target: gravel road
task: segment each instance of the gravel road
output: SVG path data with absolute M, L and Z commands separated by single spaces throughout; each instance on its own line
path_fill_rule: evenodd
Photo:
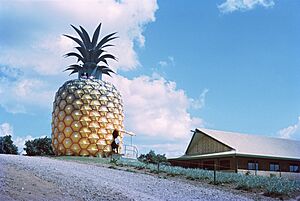
M 191 200 L 203 200 L 207 201 L 214 200 L 231 200 L 252 200 L 247 197 L 234 193 L 220 190 L 200 184 L 194 184 L 178 180 L 165 179 L 155 176 L 112 169 L 98 166 L 58 160 L 44 157 L 33 157 L 10 155 L 0 155 L 0 200 L 28 200 L 32 201 L 55 200 L 117 200 L 178 200 L 182 201 Z

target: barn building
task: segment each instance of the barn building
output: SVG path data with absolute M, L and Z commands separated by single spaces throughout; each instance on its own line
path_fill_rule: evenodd
M 195 130 L 194 133 L 184 155 L 178 158 L 168 159 L 172 165 L 194 168 L 199 168 L 211 170 L 213 169 L 236 172 L 251 171 L 256 173 L 258 172 L 279 173 L 290 172 L 294 174 L 299 173 L 300 159 L 300 141 L 260 136 L 213 130 L 200 128 Z M 300 174 L 296 174 L 298 178 Z

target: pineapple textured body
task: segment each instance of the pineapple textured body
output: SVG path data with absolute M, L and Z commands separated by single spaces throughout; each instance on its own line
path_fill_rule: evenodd
M 93 79 L 76 79 L 68 81 L 57 91 L 53 105 L 52 122 L 52 144 L 55 154 L 59 155 L 102 156 L 106 156 L 112 153 L 113 132 L 116 131 L 119 133 L 119 142 L 118 154 L 121 150 L 122 138 L 122 131 L 124 130 L 123 119 L 124 121 L 123 107 L 120 93 L 116 89 L 112 84 L 101 80 Z

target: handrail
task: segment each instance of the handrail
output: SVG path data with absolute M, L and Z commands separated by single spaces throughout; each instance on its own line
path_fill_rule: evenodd
M 136 146 L 132 145 L 128 145 L 124 144 L 123 147 L 124 147 L 123 151 L 124 149 L 124 156 L 126 157 L 133 158 L 137 158 L 138 156 L 138 150 Z

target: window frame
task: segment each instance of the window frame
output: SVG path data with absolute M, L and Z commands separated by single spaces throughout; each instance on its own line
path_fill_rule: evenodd
M 269 170 L 275 172 L 280 172 L 280 164 L 275 162 L 273 162 L 269 164 Z M 278 165 L 278 169 L 276 168 Z M 271 168 L 272 167 L 274 168 Z
M 259 167 L 259 165 L 257 161 L 248 161 L 247 165 L 247 169 L 250 170 L 256 170 L 257 171 Z M 252 166 L 250 169 L 250 164 Z
M 290 164 L 289 167 L 289 171 L 292 172 L 299 172 L 299 165 L 295 164 Z M 291 169 L 292 166 L 292 171 Z

